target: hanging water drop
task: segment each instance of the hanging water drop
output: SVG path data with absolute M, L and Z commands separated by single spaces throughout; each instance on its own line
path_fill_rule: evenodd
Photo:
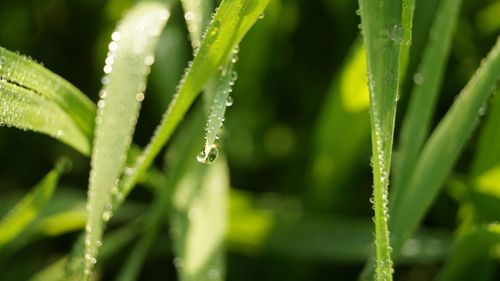
M 228 95 L 226 99 L 226 106 L 232 106 L 232 105 L 234 101 L 232 97 Z
M 259 14 L 258 19 L 264 19 L 265 17 L 265 16 L 264 12 L 263 12 Z
M 218 150 L 215 144 L 213 144 L 208 148 L 206 148 L 201 151 L 198 155 L 197 157 L 197 161 L 204 164 L 210 164 L 214 162 L 218 156 Z

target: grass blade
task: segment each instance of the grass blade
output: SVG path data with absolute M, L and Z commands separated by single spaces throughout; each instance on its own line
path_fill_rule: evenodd
M 7 244 L 24 230 L 26 226 L 30 224 L 36 217 L 40 210 L 48 203 L 52 196 L 62 173 L 68 164 L 66 161 L 61 161 L 56 166 L 56 167 L 43 178 L 0 222 L 0 249 Z
M 90 145 L 93 134 L 95 106 L 86 96 L 68 82 L 30 59 L 0 47 L 0 88 L 2 111 L 0 118 L 0 123 L 11 126 L 47 134 L 60 140 L 86 155 L 90 154 Z
M 172 198 L 172 230 L 176 256 L 174 263 L 179 273 L 181 281 L 214 280 L 224 280 L 225 275 L 224 268 L 224 242 L 226 230 L 226 220 L 225 216 L 227 191 L 229 185 L 227 169 L 224 161 L 218 161 L 209 166 L 201 166 L 196 163 L 194 168 L 189 170 L 182 178 Z
M 401 13 L 402 9 L 400 1 L 385 0 L 381 1 L 359 0 L 361 13 L 362 33 L 367 56 L 368 81 L 370 96 L 370 106 L 373 158 L 372 163 L 373 167 L 374 183 L 373 197 L 375 216 L 375 280 L 392 280 L 392 263 L 390 250 L 388 226 L 387 192 L 390 169 L 396 109 L 398 94 L 399 61 L 402 38 Z
M 91 138 L 82 131 L 74 122 L 70 115 L 63 110 L 54 102 L 45 98 L 37 93 L 17 85 L 6 80 L 0 79 L 0 102 L 2 109 L 0 115 L 0 124 L 24 130 L 30 130 L 48 135 L 70 146 L 85 155 L 90 154 L 90 146 Z
M 403 0 L 402 3 L 402 17 L 401 15 L 402 21 L 402 41 L 400 57 L 400 79 L 403 80 L 405 75 L 407 71 L 407 67 L 409 59 L 411 43 L 412 43 L 413 20 L 415 4 L 415 0 Z
M 498 253 L 495 255 L 492 250 L 500 244 L 500 225 L 497 223 L 490 224 L 478 227 L 463 237 L 459 239 L 452 252 L 449 259 L 442 270 L 439 274 L 436 280 L 441 281 L 464 280 L 493 280 L 494 266 L 492 259 L 494 257 L 498 257 Z
M 163 146 L 168 141 L 174 130 L 180 122 L 188 109 L 208 81 L 216 74 L 218 69 L 227 59 L 233 50 L 256 21 L 267 5 L 270 0 L 223 0 L 220 5 L 205 35 L 193 61 L 188 68 L 177 93 L 174 97 L 160 124 L 157 128 L 153 137 L 141 156 L 137 160 L 132 168 L 133 173 L 125 175 L 119 190 L 120 198 L 116 199 L 115 209 L 121 203 L 150 165 Z
M 478 223 L 492 221 L 500 220 L 500 144 L 498 141 L 500 138 L 500 132 L 497 127 L 500 121 L 500 98 L 497 90 L 497 94 L 493 96 L 490 107 L 480 134 L 477 147 L 472 164 L 470 172 L 471 179 L 470 184 L 470 197 L 474 210 L 474 220 Z
M 312 180 L 312 198 L 315 204 L 324 209 L 329 209 L 341 201 L 339 197 L 342 193 L 342 189 L 351 175 L 356 164 L 362 154 L 367 153 L 368 149 L 364 150 L 359 148 L 367 146 L 369 139 L 369 117 L 368 113 L 369 101 L 366 72 L 366 54 L 359 39 L 354 44 L 342 70 L 333 81 L 327 97 L 317 119 L 316 124 L 314 142 L 314 152 L 311 176 Z
M 226 108 L 232 105 L 233 101 L 230 95 L 232 88 L 237 77 L 235 72 L 233 71 L 235 60 L 233 55 L 224 66 L 217 80 L 214 88 L 207 91 L 208 92 L 207 96 L 212 96 L 210 110 L 209 108 L 208 118 L 205 127 L 205 142 L 204 147 L 197 157 L 198 162 L 208 164 L 212 163 L 218 157 L 218 150 L 215 141 L 221 137 L 222 129 Z
M 133 133 L 146 86 L 146 80 L 150 67 L 154 61 L 154 50 L 160 34 L 169 16 L 169 11 L 164 5 L 153 2 L 142 2 L 131 9 L 112 35 L 112 41 L 109 45 L 109 51 L 104 70 L 106 75 L 103 79 L 104 86 L 100 93 L 101 99 L 98 104 L 98 110 L 96 120 L 96 129 L 91 164 L 92 168 L 89 180 L 88 205 L 88 216 L 86 226 L 84 269 L 82 273 L 83 280 L 88 280 L 93 266 L 96 262 L 97 253 L 104 229 L 105 223 L 110 219 L 112 210 L 112 193 L 117 193 L 117 185 L 124 168 Z
M 409 181 L 405 192 L 401 194 L 399 203 L 394 211 L 391 223 L 393 239 L 393 247 L 397 252 L 405 239 L 415 230 L 438 193 L 471 134 L 476 124 L 481 111 L 498 79 L 500 71 L 500 37 L 497 42 L 467 85 L 462 91 L 435 130 L 424 147 Z
M 211 1 L 185 0 L 181 0 L 184 12 L 184 19 L 186 20 L 187 28 L 188 29 L 192 47 L 195 49 L 200 46 L 202 37 L 202 33 L 205 29 L 205 28 L 209 23 L 210 13 L 213 9 L 212 8 Z
M 429 40 L 424 52 L 421 65 L 414 77 L 415 86 L 411 95 L 409 107 L 402 126 L 402 131 L 400 139 L 400 149 L 397 161 L 396 171 L 391 192 L 391 210 L 398 210 L 399 199 L 400 193 L 404 192 L 403 188 L 407 186 L 410 177 L 415 167 L 419 154 L 428 134 L 431 124 L 433 113 L 436 106 L 439 90 L 442 83 L 445 68 L 452 42 L 454 32 L 458 19 L 461 4 L 461 0 L 446 0 L 441 3 L 434 22 L 430 35 Z
M 89 99 L 75 87 L 65 80 L 30 59 L 0 48 L 0 75 L 3 79 L 14 82 L 24 88 L 33 90 L 50 100 L 52 100 L 56 103 L 66 112 L 67 112 L 86 135 L 92 136 L 94 127 L 93 122 L 95 107 Z
M 168 171 L 168 175 L 157 191 L 157 195 L 147 215 L 148 219 L 145 226 L 145 231 L 142 238 L 135 246 L 127 260 L 123 265 L 123 269 L 117 279 L 121 281 L 132 280 L 136 280 L 143 262 L 152 244 L 157 239 L 159 228 L 166 218 L 167 212 L 171 204 L 171 198 L 173 190 L 177 187 L 182 177 L 187 171 L 192 170 L 193 166 L 196 162 L 194 160 L 201 144 L 202 120 L 201 110 L 197 110 L 195 116 L 192 117 L 185 128 L 174 141 L 167 154 L 168 158 L 166 163 L 172 163 Z
M 368 220 L 349 217 L 319 215 L 309 211 L 301 213 L 302 209 L 297 199 L 281 197 L 277 194 L 267 195 L 259 197 L 247 192 L 232 189 L 230 196 L 230 210 L 228 234 L 228 244 L 230 252 L 252 256 L 258 255 L 263 256 L 273 255 L 301 260 L 312 261 L 338 262 L 344 264 L 348 263 L 359 264 L 366 260 L 372 253 L 372 222 Z M 451 247 L 451 233 L 428 229 L 417 233 L 411 239 L 397 262 L 401 264 L 414 263 L 421 263 L 444 260 Z M 267 200 L 272 195 L 272 206 Z M 435 244 L 441 245 L 438 249 Z

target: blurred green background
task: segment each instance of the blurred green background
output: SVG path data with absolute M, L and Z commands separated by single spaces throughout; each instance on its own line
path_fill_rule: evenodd
M 227 280 L 354 280 L 362 268 L 370 250 L 372 236 L 371 181 L 369 123 L 362 54 L 359 50 L 359 17 L 356 13 L 357 0 L 272 0 L 263 18 L 252 29 L 241 44 L 237 67 L 238 77 L 233 93 L 234 103 L 227 111 L 222 149 L 227 154 L 232 188 L 231 207 L 235 211 L 228 239 Z M 77 86 L 93 100 L 97 100 L 108 39 L 118 20 L 135 1 L 127 0 L 1 0 L 0 5 L 0 46 L 29 56 Z M 0 128 L 0 215 L 4 213 L 51 169 L 58 158 L 68 156 L 72 161 L 72 170 L 62 178 L 57 197 L 61 206 L 85 200 L 90 161 L 63 144 L 45 136 L 9 128 Z M 463 6 L 435 117 L 437 123 L 495 41 L 500 31 L 500 2 L 493 0 L 465 0 Z M 175 2 L 171 19 L 163 33 L 148 84 L 147 96 L 142 108 L 134 142 L 142 147 L 147 143 L 170 99 L 192 53 L 180 3 Z M 430 230 L 423 237 L 442 244 L 435 254 L 421 253 L 396 269 L 396 280 L 429 280 L 438 272 L 457 224 L 457 214 L 460 204 L 449 192 L 443 192 L 427 217 L 424 225 Z M 37 237 L 0 253 L 1 280 L 24 280 L 71 249 L 78 233 L 75 229 L 56 237 Z M 398 113 L 397 129 L 404 114 L 409 92 L 438 0 L 416 0 L 414 35 L 408 74 L 404 79 Z M 140 280 L 172 280 L 175 276 L 167 229 L 165 229 L 148 257 Z M 120 216 L 113 220 L 110 229 L 145 211 L 153 195 L 147 189 L 137 188 L 131 195 Z M 123 256 L 129 254 L 126 247 L 107 262 L 103 280 L 111 279 L 120 268 Z M 454 172 L 458 177 L 467 173 L 475 142 L 473 137 Z M 251 205 L 250 210 L 240 211 L 238 203 Z M 356 91 L 352 96 L 345 97 L 346 88 Z M 500 277 L 497 264 L 493 276 Z M 162 168 L 161 156 L 156 165 Z

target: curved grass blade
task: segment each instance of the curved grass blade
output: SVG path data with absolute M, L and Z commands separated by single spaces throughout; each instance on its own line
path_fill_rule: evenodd
M 68 82 L 52 72 L 28 58 L 9 51 L 0 47 L 0 76 L 1 78 L 40 95 L 50 101 L 55 103 L 72 118 L 74 122 L 87 138 L 91 140 L 93 135 L 95 111 L 95 105 L 81 92 L 75 87 Z
M 498 258 L 498 252 L 495 256 L 493 249 L 500 245 L 500 223 L 493 223 L 478 227 L 459 239 L 443 269 L 435 280 L 441 281 L 464 280 L 493 280 L 494 265 L 492 258 Z
M 133 133 L 146 86 L 146 80 L 150 67 L 154 61 L 154 50 L 160 34 L 169 16 L 169 11 L 164 5 L 153 2 L 144 2 L 136 5 L 126 16 L 123 21 L 112 35 L 112 41 L 109 45 L 109 51 L 104 70 L 106 76 L 103 78 L 104 86 L 100 93 L 101 99 L 98 103 L 98 110 L 96 120 L 96 129 L 91 164 L 92 168 L 89 180 L 88 205 L 88 216 L 86 226 L 84 269 L 82 273 L 82 279 L 87 280 L 96 261 L 97 252 L 104 229 L 105 223 L 110 219 L 112 210 L 112 193 L 117 193 L 118 181 L 124 169 L 127 153 L 131 143 Z
M 203 39 L 202 43 L 179 86 L 179 90 L 174 97 L 160 124 L 157 128 L 153 137 L 141 156 L 137 160 L 132 169 L 132 173 L 125 175 L 119 189 L 120 196 L 116 199 L 115 209 L 121 203 L 150 165 L 163 146 L 168 141 L 174 130 L 180 122 L 188 109 L 205 85 L 213 76 L 221 65 L 225 62 L 233 50 L 256 21 L 267 5 L 270 0 L 223 0 L 220 5 Z
M 466 86 L 462 91 L 428 140 L 424 147 L 409 181 L 405 192 L 401 194 L 399 203 L 392 217 L 391 226 L 393 241 L 393 247 L 397 253 L 401 245 L 416 228 L 438 193 L 476 125 L 482 109 L 498 79 L 500 71 L 500 36 L 494 47 L 482 62 L 479 68 Z
M 368 81 L 370 96 L 370 106 L 373 158 L 372 162 L 374 179 L 373 198 L 375 217 L 375 280 L 392 280 L 392 264 L 389 240 L 388 222 L 388 203 L 387 192 L 390 170 L 396 108 L 398 96 L 399 61 L 402 38 L 401 15 L 402 8 L 400 1 L 386 0 L 379 1 L 359 0 L 361 15 L 362 33 L 367 56 Z
M 62 109 L 53 101 L 33 91 L 18 85 L 2 78 L 0 81 L 0 103 L 1 107 L 0 116 L 0 126 L 4 125 L 24 130 L 30 130 L 48 135 L 70 146 L 85 155 L 90 154 L 90 147 L 91 137 L 87 135 L 76 125 L 74 121 L 68 113 Z
M 46 175 L 0 222 L 0 249 L 7 244 L 24 230 L 37 216 L 39 212 L 50 200 L 56 187 L 60 177 L 69 163 L 66 161 L 60 161 L 53 170 Z
M 316 121 L 314 140 L 314 152 L 311 176 L 313 185 L 311 189 L 313 204 L 325 209 L 331 209 L 339 199 L 342 190 L 352 173 L 357 161 L 363 153 L 367 153 L 368 149 L 364 150 L 359 148 L 366 147 L 369 141 L 370 128 L 368 111 L 369 105 L 369 97 L 366 73 L 366 54 L 359 39 L 353 45 L 344 66 L 341 71 L 333 81 L 327 97 Z
M 409 107 L 405 116 L 400 139 L 401 145 L 397 161 L 396 171 L 391 192 L 391 209 L 394 213 L 398 211 L 399 198 L 400 194 L 405 192 L 404 189 L 408 184 L 409 179 L 415 167 L 419 154 L 428 134 L 431 124 L 433 113 L 436 106 L 439 90 L 442 83 L 446 63 L 450 50 L 454 32 L 458 19 L 462 0 L 446 0 L 441 3 L 435 18 L 428 43 L 424 52 L 421 65 L 414 77 L 415 86 L 411 95 Z

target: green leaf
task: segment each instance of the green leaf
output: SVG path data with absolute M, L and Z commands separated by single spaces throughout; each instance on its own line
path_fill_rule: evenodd
M 415 230 L 440 190 L 453 167 L 477 123 L 480 113 L 498 79 L 500 71 L 500 37 L 497 42 L 467 85 L 462 91 L 435 130 L 425 145 L 419 158 L 405 190 L 401 195 L 399 203 L 394 211 L 391 222 L 391 228 L 393 240 L 393 246 L 396 252 L 407 237 Z
M 500 226 L 497 222 L 486 225 L 477 227 L 457 241 L 455 246 L 446 263 L 436 279 L 439 281 L 466 280 L 493 280 L 494 266 L 492 258 L 499 257 L 498 251 L 491 250 L 497 248 L 500 244 Z
M 35 274 L 30 280 L 35 281 L 59 281 L 63 280 L 67 281 L 72 280 L 80 280 L 78 277 L 78 268 L 81 267 L 81 260 L 78 254 L 83 251 L 83 244 L 80 239 L 80 243 L 76 243 L 71 254 L 60 258 Z M 139 234 L 139 230 L 144 221 L 144 217 L 142 216 L 127 224 L 105 235 L 103 246 L 100 251 L 100 258 L 104 261 L 112 258 L 118 251 L 126 246 Z
M 192 62 L 189 66 L 179 86 L 179 90 L 174 97 L 155 132 L 153 137 L 141 156 L 137 160 L 132 169 L 133 173 L 124 176 L 119 192 L 124 197 L 118 198 L 116 208 L 134 186 L 142 175 L 148 168 L 156 156 L 171 136 L 174 130 L 181 121 L 186 112 L 209 80 L 217 73 L 218 69 L 227 59 L 233 50 L 256 21 L 270 0 L 223 0 L 218 9 L 212 21 Z
M 90 145 L 93 134 L 93 121 L 95 114 L 95 105 L 80 91 L 65 80 L 28 58 L 9 51 L 0 47 L 0 104 L 2 109 L 0 116 L 0 125 L 5 125 L 46 134 L 60 140 L 86 155 L 90 154 Z
M 415 0 L 402 0 L 402 41 L 400 57 L 401 64 L 400 71 L 400 79 L 403 79 L 405 74 L 407 73 L 407 69 L 412 41 L 413 21 L 415 5 Z
M 154 52 L 158 38 L 169 16 L 169 11 L 164 5 L 154 2 L 141 2 L 128 12 L 124 19 L 111 36 L 113 41 L 109 45 L 109 51 L 104 69 L 105 75 L 103 79 L 104 86 L 100 93 L 101 99 L 98 104 L 95 136 L 91 164 L 92 168 L 89 181 L 88 206 L 88 214 L 86 228 L 84 269 L 82 273 L 83 280 L 87 280 L 95 263 L 98 249 L 105 225 L 112 215 L 112 193 L 118 193 L 117 185 L 124 169 L 127 155 L 131 142 L 141 103 L 144 98 L 144 93 L 146 86 L 146 78 L 154 61 Z
M 224 280 L 225 275 L 224 268 L 225 261 L 224 254 L 224 242 L 226 234 L 226 200 L 229 183 L 227 167 L 224 161 L 218 161 L 208 166 L 201 166 L 197 162 L 195 167 L 184 174 L 172 197 L 172 229 L 175 255 L 174 264 L 178 270 L 181 281 L 212 280 Z
M 195 49 L 200 46 L 202 37 L 202 33 L 205 29 L 205 28 L 209 23 L 210 17 L 210 13 L 212 10 L 212 5 L 211 1 L 185 0 L 181 0 L 184 12 L 184 18 L 185 18 L 191 42 L 192 47 Z
M 341 201 L 339 197 L 355 169 L 357 163 L 363 154 L 367 155 L 368 149 L 361 149 L 368 146 L 370 129 L 368 112 L 369 106 L 369 97 L 366 73 L 366 54 L 359 39 L 353 45 L 344 65 L 341 71 L 334 79 L 318 117 L 314 131 L 314 151 L 311 177 L 312 181 L 311 192 L 315 204 L 325 209 L 332 208 L 336 203 Z
M 405 192 L 405 188 L 415 167 L 419 154 L 429 132 L 433 115 L 437 102 L 439 90 L 444 76 L 447 59 L 450 51 L 454 32 L 458 18 L 461 5 L 461 0 L 446 0 L 441 3 L 434 22 L 427 45 L 424 51 L 422 61 L 414 77 L 415 84 L 410 99 L 410 103 L 402 126 L 402 130 L 400 140 L 400 147 L 395 170 L 393 185 L 391 191 L 391 210 L 397 212 L 400 201 L 398 197 Z
M 348 263 L 360 263 L 366 260 L 372 253 L 372 224 L 370 220 L 347 217 L 318 215 L 303 209 L 303 207 L 297 199 L 283 197 L 278 194 L 269 194 L 262 196 L 256 196 L 249 192 L 240 191 L 233 188 L 230 194 L 230 210 L 228 236 L 228 247 L 231 252 L 250 256 L 275 255 L 279 257 L 285 256 L 300 260 Z M 427 229 L 416 234 L 405 246 L 398 263 L 402 264 L 413 263 L 427 263 L 431 261 L 439 261 L 445 258 L 451 247 L 451 233 L 431 229 Z
M 367 58 L 368 81 L 370 96 L 370 106 L 373 160 L 372 161 L 374 180 L 373 200 L 375 215 L 375 244 L 376 248 L 375 263 L 375 280 L 392 280 L 392 263 L 390 250 L 388 226 L 387 191 L 390 170 L 395 118 L 399 84 L 398 85 L 400 51 L 403 34 L 401 23 L 402 6 L 400 1 L 394 0 L 373 1 L 369 0 L 359 0 L 361 15 L 362 32 Z
M 121 281 L 132 280 L 136 280 L 144 260 L 153 243 L 156 239 L 162 223 L 166 220 L 167 212 L 170 209 L 172 192 L 178 186 L 180 181 L 184 175 L 194 168 L 193 165 L 199 166 L 195 160 L 197 154 L 202 143 L 201 137 L 203 132 L 202 123 L 202 108 L 198 107 L 193 117 L 187 121 L 187 126 L 180 133 L 174 141 L 167 154 L 167 163 L 172 163 L 169 167 L 166 179 L 159 185 L 157 185 L 156 196 L 154 201 L 146 216 L 148 218 L 144 227 L 144 232 L 141 238 L 137 243 L 123 266 L 120 274 L 117 279 Z
M 65 161 L 61 161 L 56 166 L 56 167 L 43 178 L 0 222 L 0 249 L 7 244 L 17 236 L 36 218 L 40 211 L 50 200 L 56 187 L 60 177 L 68 163 Z

